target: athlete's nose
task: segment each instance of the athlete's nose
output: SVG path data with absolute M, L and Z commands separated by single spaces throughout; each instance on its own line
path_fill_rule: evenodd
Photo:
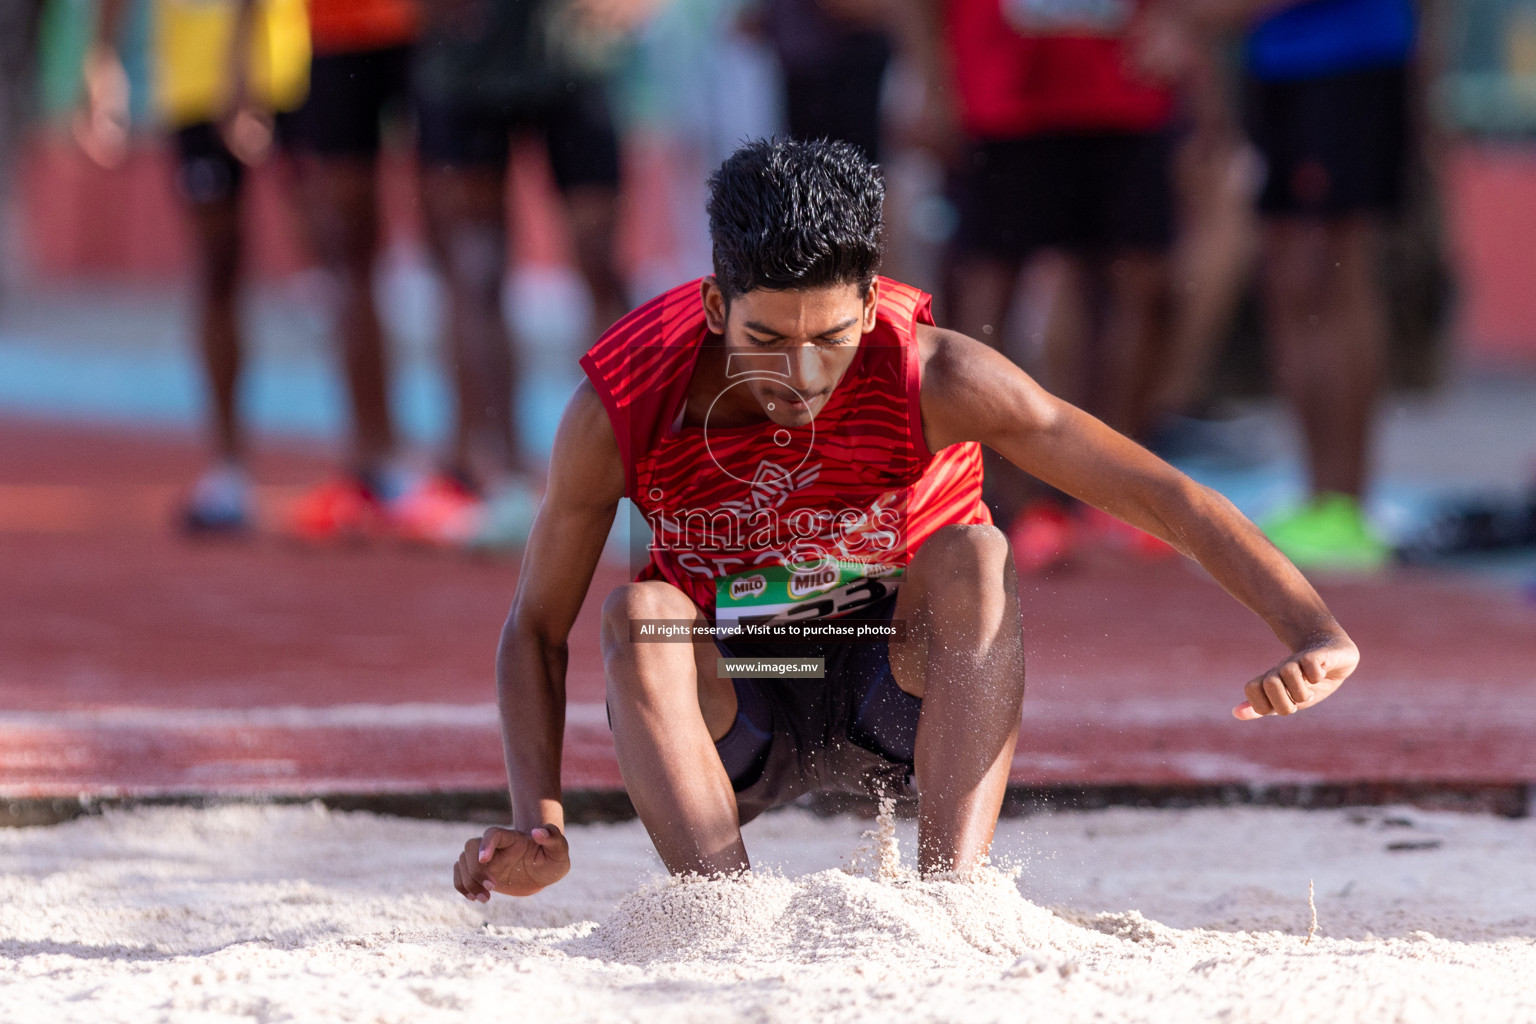
M 821 390 L 822 364 L 821 355 L 814 344 L 802 344 L 794 346 L 790 353 L 790 386 L 807 397 L 812 393 Z

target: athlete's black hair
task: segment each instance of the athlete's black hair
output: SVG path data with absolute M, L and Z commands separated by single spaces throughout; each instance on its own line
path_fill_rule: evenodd
M 840 141 L 774 139 L 749 141 L 731 155 L 709 178 L 708 212 L 715 277 L 727 300 L 754 289 L 791 290 L 852 283 L 866 294 L 882 254 L 882 207 L 885 191 L 879 171 L 856 146 Z

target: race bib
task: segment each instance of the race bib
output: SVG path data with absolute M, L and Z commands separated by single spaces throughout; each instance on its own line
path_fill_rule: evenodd
M 1134 11 L 1134 0 L 1000 0 L 1004 18 L 1015 30 L 1028 35 L 1060 34 L 1111 35 L 1122 35 Z
M 853 614 L 897 592 L 904 568 L 898 566 L 826 559 L 815 564 L 766 566 L 716 579 L 716 623 L 721 626 L 785 622 L 832 618 Z

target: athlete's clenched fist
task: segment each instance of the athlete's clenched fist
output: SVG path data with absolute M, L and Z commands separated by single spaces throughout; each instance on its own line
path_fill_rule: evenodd
M 499 827 L 489 827 L 481 838 L 468 840 L 453 870 L 454 887 L 466 898 L 487 903 L 491 891 L 513 896 L 529 896 L 563 878 L 570 868 L 568 843 L 560 829 L 552 824 L 544 824 L 527 832 Z
M 1246 701 L 1232 709 L 1234 716 L 1243 720 L 1251 720 L 1270 715 L 1289 715 L 1318 703 L 1332 694 L 1355 669 L 1359 661 L 1359 651 L 1348 637 L 1341 633 L 1304 647 L 1269 671 L 1248 682 L 1245 687 Z

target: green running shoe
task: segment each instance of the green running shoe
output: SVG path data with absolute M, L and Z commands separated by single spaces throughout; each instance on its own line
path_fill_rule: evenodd
M 1279 550 L 1300 568 L 1330 571 L 1372 571 L 1382 568 L 1388 561 L 1390 549 L 1371 529 L 1357 501 L 1346 494 L 1325 493 L 1316 496 L 1307 506 L 1263 524 L 1264 531 Z

